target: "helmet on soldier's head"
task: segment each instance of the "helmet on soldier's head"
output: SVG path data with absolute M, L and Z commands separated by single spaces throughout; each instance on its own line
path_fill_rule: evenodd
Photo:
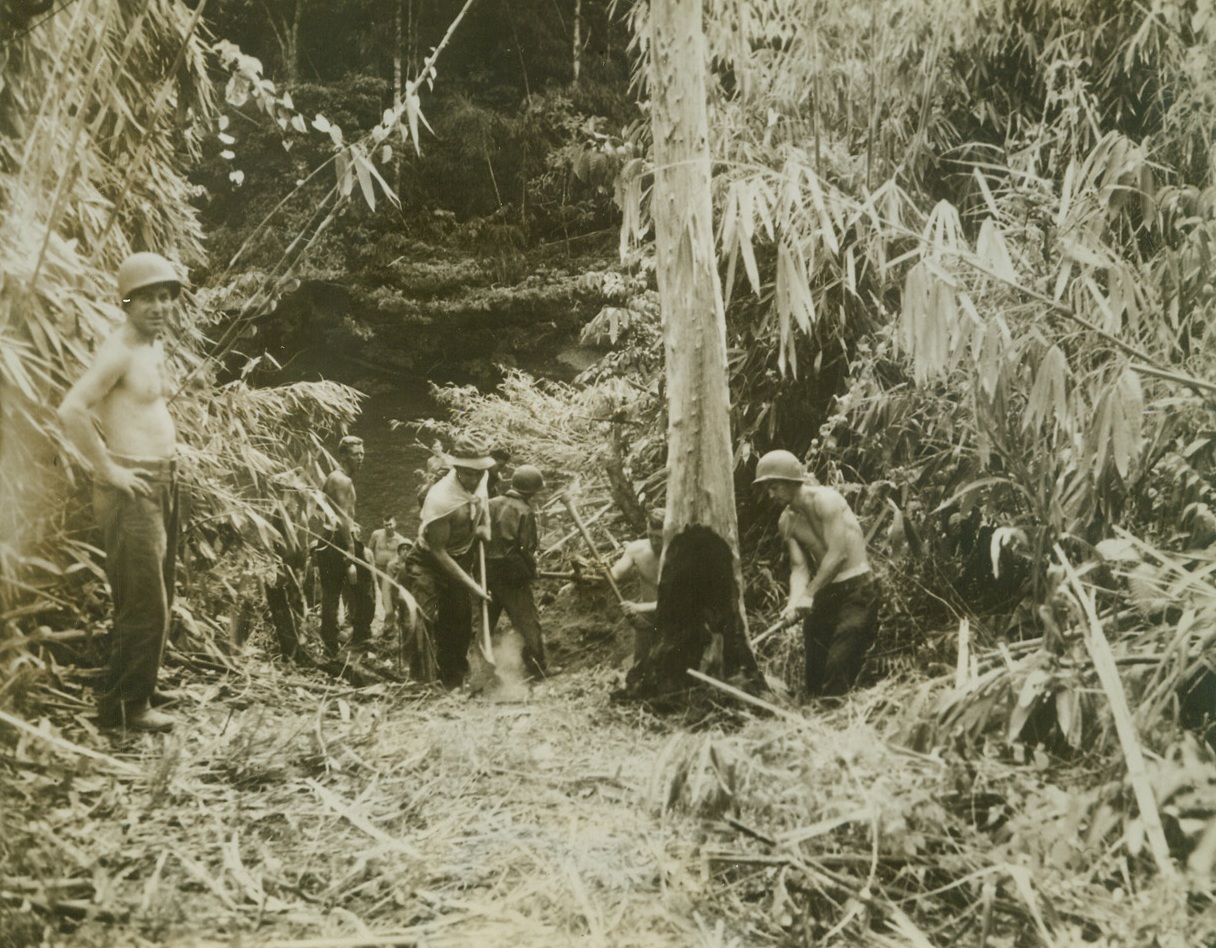
M 514 471 L 511 480 L 511 488 L 522 494 L 532 494 L 544 488 L 545 484 L 542 472 L 537 467 L 530 465 L 522 465 Z
M 129 256 L 120 266 L 117 279 L 120 298 L 124 301 L 129 300 L 134 292 L 142 288 L 163 284 L 170 286 L 175 298 L 180 292 L 182 281 L 174 267 L 165 257 L 152 252 L 138 252 Z
M 802 482 L 805 477 L 805 469 L 803 463 L 791 452 L 783 450 L 775 450 L 767 453 L 761 457 L 757 464 L 756 473 L 753 484 L 759 484 L 771 481 L 791 481 Z

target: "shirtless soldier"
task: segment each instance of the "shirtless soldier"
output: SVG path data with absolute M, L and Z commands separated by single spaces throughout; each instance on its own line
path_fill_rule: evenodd
M 338 450 L 339 467 L 329 473 L 322 488 L 336 516 L 317 552 L 317 563 L 322 596 L 320 636 L 327 656 L 335 656 L 339 646 L 338 610 L 340 600 L 344 602 L 352 625 L 351 646 L 365 645 L 369 641 L 375 606 L 375 588 L 355 518 L 357 497 L 353 478 L 363 464 L 365 450 L 362 439 L 354 436 L 341 438 Z
M 174 587 L 178 514 L 175 454 L 176 430 L 166 402 L 169 392 L 161 336 L 182 286 L 171 263 L 159 254 L 142 252 L 131 255 L 118 269 L 118 287 L 127 319 L 101 345 L 92 364 L 69 390 L 57 412 L 66 436 L 92 466 L 94 478 L 94 510 L 102 532 L 114 611 L 109 667 L 103 688 L 98 694 L 100 726 L 163 732 L 173 727 L 173 718 L 150 707 L 167 637 Z
M 626 543 L 622 554 L 610 569 L 612 580 L 618 584 L 632 571 L 636 573 L 639 581 L 639 599 L 621 602 L 621 607 L 634 628 L 634 644 L 633 667 L 637 667 L 649 652 L 654 636 L 665 511 L 661 509 L 649 512 L 648 521 L 648 532 L 646 537 Z
M 867 558 L 864 536 L 857 518 L 839 492 L 807 481 L 803 464 L 789 451 L 778 450 L 767 453 L 758 461 L 755 483 L 763 485 L 771 499 L 784 506 L 778 528 L 786 543 L 791 567 L 789 600 L 782 617 L 791 622 L 802 619 L 805 650 L 805 684 L 808 697 L 843 695 L 853 684 L 876 637 L 880 595 Z M 810 562 L 818 566 L 812 576 Z

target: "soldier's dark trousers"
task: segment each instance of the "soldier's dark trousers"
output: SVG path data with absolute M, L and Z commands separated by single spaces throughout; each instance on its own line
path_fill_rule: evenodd
M 126 715 L 142 709 L 154 693 L 166 643 L 174 591 L 178 521 L 178 494 L 175 463 L 172 459 L 152 460 L 114 458 L 117 463 L 150 472 L 151 494 L 130 496 L 110 486 L 97 485 L 94 492 L 94 507 L 106 554 L 105 570 L 110 587 L 114 610 L 109 667 L 99 698 L 99 718 L 104 726 L 123 724 Z
M 344 602 L 352 627 L 351 643 L 366 643 L 370 638 L 375 606 L 375 587 L 370 570 L 364 562 L 358 560 L 356 582 L 352 585 L 347 580 L 347 573 L 350 562 L 343 550 L 331 545 L 324 545 L 317 551 L 317 562 L 321 593 L 321 620 L 320 635 L 326 651 L 333 654 L 339 646 L 339 625 L 338 621 L 339 601 Z M 361 558 L 366 551 L 360 544 L 356 554 Z
M 879 588 L 870 572 L 828 585 L 815 596 L 811 611 L 803 623 L 806 694 L 811 697 L 844 695 L 857 679 L 868 651 L 875 642 L 881 597 Z
M 404 630 L 404 651 L 413 678 L 428 681 L 437 677 L 447 689 L 459 688 L 469 670 L 467 653 L 472 637 L 472 609 L 471 594 L 465 586 L 445 570 L 429 551 L 417 544 L 409 552 L 402 570 L 403 584 L 415 600 L 419 613 L 416 627 Z M 466 572 L 471 567 L 472 555 L 467 553 L 454 559 Z
M 530 676 L 539 679 L 547 675 L 544 645 L 538 610 L 533 593 L 531 581 L 511 582 L 496 580 L 491 569 L 489 584 L 491 599 L 489 607 L 489 623 L 492 631 L 496 626 L 504 610 L 513 625 L 524 641 L 522 656 L 524 666 Z

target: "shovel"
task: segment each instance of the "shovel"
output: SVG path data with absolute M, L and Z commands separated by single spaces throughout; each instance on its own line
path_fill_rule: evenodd
M 479 645 L 484 658 L 491 667 L 495 667 L 496 663 L 494 658 L 489 618 L 488 603 L 487 598 L 481 598 L 482 633 Z M 486 569 L 485 544 L 483 540 L 478 541 L 480 576 L 483 593 L 488 593 L 488 587 Z

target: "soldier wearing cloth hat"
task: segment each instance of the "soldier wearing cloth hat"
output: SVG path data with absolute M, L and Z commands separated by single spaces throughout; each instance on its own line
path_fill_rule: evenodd
M 864 535 L 855 515 L 838 491 L 808 482 L 802 462 L 789 451 L 778 450 L 767 453 L 758 461 L 755 483 L 763 486 L 770 498 L 784 507 L 779 520 L 780 535 L 786 543 L 791 565 L 789 602 L 782 615 L 789 623 L 802 619 L 805 653 L 805 684 L 808 697 L 843 695 L 853 684 L 876 637 L 880 595 L 868 561 Z M 812 576 L 810 562 L 818 564 Z
M 532 585 L 537 574 L 536 555 L 538 540 L 536 517 L 530 499 L 545 486 L 542 471 L 531 465 L 521 465 L 511 475 L 509 488 L 501 495 L 490 498 L 489 507 L 492 535 L 486 550 L 487 585 L 491 595 L 488 619 L 493 630 L 504 610 L 524 642 L 522 657 L 525 669 L 532 679 L 542 679 L 547 675 L 543 637 Z
M 161 339 L 183 283 L 173 265 L 159 254 L 143 252 L 130 255 L 118 271 L 118 289 L 126 319 L 101 345 L 93 361 L 67 393 L 57 412 L 66 436 L 93 468 L 94 508 L 103 535 L 105 566 L 114 608 L 109 667 L 99 698 L 99 724 L 154 732 L 171 729 L 174 719 L 151 707 L 168 632 L 175 577 L 178 510 L 175 452 L 176 428 L 168 406 L 170 391 Z
M 403 631 L 404 649 L 413 677 L 423 680 L 439 679 L 448 689 L 460 687 L 469 668 L 467 654 L 472 637 L 473 599 L 489 599 L 472 575 L 477 540 L 491 537 L 488 512 L 487 471 L 496 463 L 483 441 L 473 435 L 461 435 L 446 459 L 450 471 L 428 489 L 423 501 L 418 539 L 407 555 L 397 579 L 409 590 L 418 606 L 417 619 Z

